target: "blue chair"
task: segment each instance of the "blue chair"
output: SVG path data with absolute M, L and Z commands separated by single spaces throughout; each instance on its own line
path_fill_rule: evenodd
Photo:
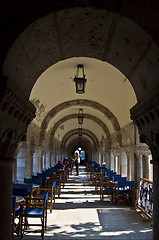
M 44 230 L 46 230 L 47 224 L 47 203 L 49 191 L 48 193 L 48 190 L 43 198 L 40 197 L 39 199 L 38 197 L 34 198 L 27 198 L 26 203 L 25 203 L 22 205 L 21 206 L 20 227 L 20 239 L 22 239 L 24 233 L 26 229 L 27 231 L 28 226 L 41 226 L 41 234 L 42 240 L 44 240 Z M 29 218 L 40 218 L 41 220 L 41 224 L 39 223 L 40 224 L 35 223 L 29 224 L 28 219 Z
M 118 206 L 119 206 L 119 202 L 120 200 L 124 200 L 126 202 L 130 205 L 134 206 L 135 192 L 135 182 L 133 181 L 118 181 L 117 185 L 116 196 L 116 201 Z
M 113 202 L 115 197 L 116 192 L 116 188 L 117 184 L 116 183 L 107 181 L 108 182 L 101 182 L 100 193 L 100 201 L 104 201 L 104 195 L 111 196 L 111 200 L 113 204 Z
M 22 186 L 18 185 L 13 184 L 13 195 L 20 196 L 24 196 L 22 197 L 27 196 L 28 196 L 29 193 L 28 188 L 29 187 L 22 185 L 24 184 L 20 185 Z
M 55 207 L 55 199 L 56 189 L 55 191 L 56 187 L 56 181 L 53 182 L 53 183 L 45 188 L 46 187 L 40 186 L 37 190 L 37 197 L 40 197 L 45 195 L 48 190 L 48 197 L 49 205 L 50 213 L 52 213 L 52 208 Z

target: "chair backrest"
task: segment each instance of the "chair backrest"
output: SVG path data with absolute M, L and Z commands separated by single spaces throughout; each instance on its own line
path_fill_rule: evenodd
M 132 187 L 134 187 L 135 186 L 135 182 L 133 181 L 125 181 L 121 182 L 123 181 L 120 182 L 119 180 L 117 185 L 120 187 L 129 187 L 127 186 Z
M 44 198 L 44 207 L 46 205 L 48 197 L 49 191 L 47 191 Z
M 13 195 L 22 196 L 28 196 L 28 188 L 22 187 L 20 188 L 13 188 Z
M 35 177 L 31 178 L 27 179 L 28 178 L 24 178 L 24 183 L 28 183 L 39 184 L 37 185 L 41 184 L 41 180 L 42 181 L 39 177 L 35 176 L 37 177 L 33 178 Z
M 56 181 L 54 181 L 52 185 L 52 189 L 54 189 L 56 185 Z
M 12 214 L 16 206 L 16 196 L 12 196 Z

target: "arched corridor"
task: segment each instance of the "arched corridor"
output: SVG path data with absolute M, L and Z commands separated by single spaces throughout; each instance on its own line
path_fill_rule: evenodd
M 159 232 L 159 167 L 158 108 L 159 88 L 158 84 L 159 68 L 159 54 L 158 41 L 159 17 L 158 13 L 159 5 L 158 0 L 142 2 L 137 1 L 129 2 L 121 0 L 103 1 L 82 0 L 76 1 L 69 0 L 49 1 L 25 1 L 14 3 L 16 2 L 5 1 L 0 9 L 2 27 L 0 31 L 1 36 L 0 53 L 1 76 L 0 81 L 0 190 L 1 194 L 0 203 L 0 217 L 1 227 L 0 240 L 11 240 L 12 195 L 13 189 L 13 183 L 24 183 L 24 178 L 29 179 L 56 165 L 59 161 L 63 161 L 67 157 L 71 158 L 79 147 L 85 151 L 85 161 L 94 161 L 102 167 L 108 168 L 130 181 L 135 181 L 136 193 L 141 176 L 153 182 L 153 202 L 154 206 L 153 219 L 153 239 L 158 240 Z M 77 74 L 79 65 L 83 70 L 83 75 L 78 77 L 86 81 L 84 94 L 78 94 L 75 88 L 75 82 L 78 78 Z M 81 109 L 83 114 L 82 123 L 78 120 Z

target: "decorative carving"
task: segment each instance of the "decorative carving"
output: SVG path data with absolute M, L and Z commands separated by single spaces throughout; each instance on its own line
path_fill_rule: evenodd
M 132 108 L 131 109 L 130 111 L 131 115 L 131 119 L 134 121 L 138 121 L 136 122 L 139 126 L 146 124 L 150 124 L 151 121 L 155 120 L 156 116 L 158 119 L 159 115 L 159 86 L 157 86 L 153 91 L 144 98 L 145 99 L 139 102 Z
M 17 147 L 19 141 L 25 136 L 27 128 L 30 123 L 35 116 L 35 108 L 32 104 L 31 102 L 30 102 L 19 94 L 19 97 L 16 90 L 16 94 L 11 90 L 7 87 L 2 86 L 2 88 L 0 88 L 0 109 L 1 121 L 0 142 L 0 157 L 3 158 L 9 158 L 13 157 Z
M 47 114 L 48 112 L 46 110 L 46 106 L 43 105 L 45 104 L 40 103 L 40 100 L 36 98 L 30 100 L 36 108 L 36 118 L 37 122 L 40 122 L 41 123 L 43 119 Z
M 142 102 L 137 103 L 131 110 L 131 118 L 135 123 L 138 127 L 140 136 L 140 142 L 145 143 L 148 145 L 152 153 L 153 161 L 154 163 L 154 161 L 158 162 L 159 160 L 159 131 L 158 127 L 159 115 L 159 87 L 158 85 L 155 89 L 148 94 Z

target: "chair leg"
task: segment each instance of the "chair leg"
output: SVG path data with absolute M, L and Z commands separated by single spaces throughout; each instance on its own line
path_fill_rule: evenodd
M 52 207 L 53 197 L 53 193 L 51 193 L 50 204 L 50 213 L 52 213 Z
M 23 229 L 22 231 L 23 223 L 23 217 L 21 215 L 20 220 L 20 240 L 22 240 L 23 236 Z
M 42 240 L 44 240 L 44 216 L 41 220 L 42 224 L 42 233 L 41 234 Z

